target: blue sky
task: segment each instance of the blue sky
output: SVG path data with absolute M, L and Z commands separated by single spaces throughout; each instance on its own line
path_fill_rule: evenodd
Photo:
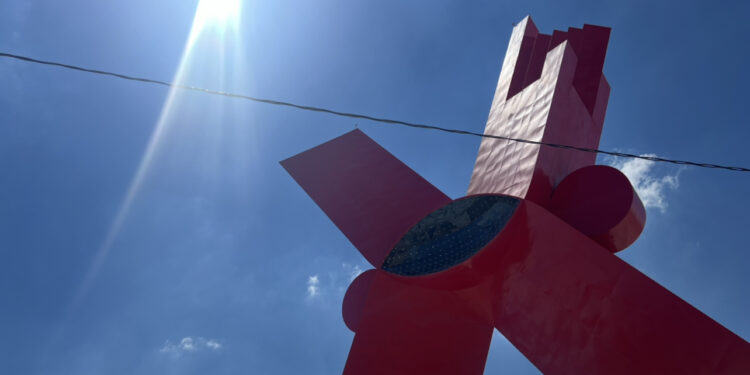
M 170 92 L 166 88 L 0 59 L 0 354 L 0 372 L 18 374 L 329 374 L 341 371 L 352 337 L 340 318 L 341 299 L 351 276 L 370 266 L 279 165 L 279 161 L 350 130 L 357 126 L 454 199 L 466 193 L 479 139 L 369 123 L 190 92 Z M 747 2 L 724 2 L 720 7 L 704 2 L 379 1 L 243 1 L 241 12 L 220 24 L 194 22 L 198 1 L 7 0 L 0 3 L 0 51 L 251 95 L 482 132 L 513 23 L 530 13 L 542 33 L 588 23 L 613 27 L 605 69 L 612 90 L 601 148 L 748 167 L 747 97 L 750 30 L 746 26 Z M 618 255 L 746 340 L 750 338 L 750 258 L 747 241 L 750 178 L 739 173 L 599 158 L 624 169 L 648 200 L 647 227 L 638 242 Z M 538 374 L 506 340 L 495 334 L 485 373 Z

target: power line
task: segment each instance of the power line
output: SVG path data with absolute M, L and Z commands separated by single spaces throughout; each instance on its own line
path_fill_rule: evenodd
M 201 92 L 209 94 L 242 99 L 273 105 L 290 107 L 302 110 L 325 113 L 343 117 L 368 120 L 375 122 L 405 126 L 414 128 L 434 130 L 450 133 L 497 139 L 503 140 L 585 152 L 602 154 L 611 156 L 646 160 L 656 162 L 663 162 L 673 164 L 726 170 L 738 172 L 750 172 L 749 168 L 713 164 L 663 158 L 655 156 L 640 155 L 560 144 L 550 143 L 510 137 L 490 134 L 485 134 L 464 130 L 447 128 L 426 124 L 422 124 L 361 114 L 333 110 L 319 107 L 303 105 L 282 101 L 255 97 L 163 81 L 147 78 L 137 77 L 106 71 L 86 68 L 57 62 L 40 60 L 24 56 L 0 52 L 0 57 L 5 57 L 33 63 L 60 67 L 68 69 L 114 77 L 129 80 L 160 85 L 168 87 Z

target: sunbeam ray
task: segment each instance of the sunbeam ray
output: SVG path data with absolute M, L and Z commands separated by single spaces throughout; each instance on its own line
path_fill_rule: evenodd
M 47 348 L 53 347 L 61 338 L 74 313 L 79 310 L 84 300 L 94 283 L 129 215 L 132 207 L 157 156 L 166 136 L 174 125 L 174 118 L 185 91 L 173 88 L 169 92 L 140 161 L 123 198 L 102 242 L 95 252 L 90 264 L 63 313 L 57 329 L 51 336 Z M 225 84 L 228 70 L 223 67 L 226 62 L 226 39 L 231 38 L 235 43 L 239 38 L 238 31 L 240 20 L 241 0 L 201 0 L 197 6 L 191 29 L 184 48 L 173 82 L 186 85 L 194 61 L 198 55 L 198 44 L 209 38 L 202 38 L 210 33 L 210 40 L 216 41 L 218 45 L 213 47 L 219 56 L 209 55 L 217 58 L 220 89 Z M 213 143 L 221 142 L 222 134 L 214 134 Z M 222 104 L 216 112 L 217 118 L 221 123 Z M 213 163 L 218 164 L 219 157 L 215 155 L 208 155 L 217 159 Z M 221 132 L 221 125 L 212 130 Z

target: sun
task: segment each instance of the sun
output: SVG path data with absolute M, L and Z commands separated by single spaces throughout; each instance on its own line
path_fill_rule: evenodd
M 202 26 L 215 25 L 220 26 L 230 21 L 235 21 L 240 10 L 241 0 L 200 0 L 195 17 L 196 24 Z

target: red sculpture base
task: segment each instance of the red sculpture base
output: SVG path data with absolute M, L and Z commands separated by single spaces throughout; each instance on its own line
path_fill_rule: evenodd
M 485 276 L 478 284 L 457 290 L 424 286 L 437 281 L 435 285 L 466 284 L 461 274 L 440 274 L 411 278 L 393 275 L 381 270 L 369 270 L 352 283 L 352 290 L 367 290 L 367 298 L 360 308 L 356 333 L 344 374 L 482 374 L 493 329 L 497 329 L 544 374 L 750 374 L 750 346 L 743 340 L 620 259 L 545 209 L 530 201 L 522 201 L 501 233 L 466 265 Z M 355 294 L 346 293 L 345 310 Z

